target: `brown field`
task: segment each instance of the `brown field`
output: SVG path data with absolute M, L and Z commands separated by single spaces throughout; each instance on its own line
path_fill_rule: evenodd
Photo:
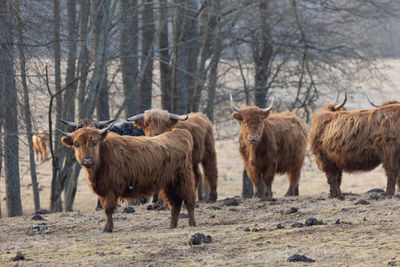
M 344 174 L 342 188 L 346 195 L 345 201 L 328 198 L 328 186 L 324 175 L 316 168 L 312 158 L 307 158 L 300 182 L 300 197 L 283 198 L 288 186 L 287 176 L 276 176 L 273 185 L 275 201 L 245 200 L 238 198 L 240 204 L 236 206 L 224 206 L 224 198 L 240 196 L 243 165 L 238 152 L 237 137 L 216 141 L 219 169 L 218 202 L 212 204 L 200 202 L 195 211 L 197 227 L 187 226 L 186 209 L 179 220 L 177 229 L 168 229 L 169 211 L 147 211 L 146 206 L 135 206 L 136 212 L 132 214 L 122 214 L 123 202 L 115 215 L 114 230 L 112 234 L 102 233 L 105 216 L 103 211 L 94 211 L 97 197 L 90 191 L 82 171 L 80 178 L 73 212 L 43 215 L 46 221 L 33 221 L 33 200 L 26 146 L 21 145 L 21 190 L 24 213 L 22 217 L 0 219 L 0 266 L 13 266 L 18 264 L 12 260 L 19 251 L 25 256 L 25 260 L 17 262 L 21 266 L 84 266 L 88 265 L 125 266 L 129 265 L 136 266 L 224 266 L 261 266 L 311 265 L 311 263 L 288 263 L 287 258 L 294 254 L 303 254 L 315 260 L 314 266 L 400 266 L 400 244 L 398 240 L 400 233 L 400 202 L 398 198 L 382 198 L 375 194 L 365 194 L 369 190 L 375 188 L 385 189 L 386 179 L 381 167 L 368 173 Z M 51 176 L 51 162 L 47 161 L 37 167 L 41 194 L 41 206 L 48 210 Z M 381 89 L 386 93 L 371 93 L 376 102 L 397 98 L 397 90 L 387 86 Z M 212 236 L 212 243 L 195 246 L 188 245 L 190 237 L 197 232 Z M 302 222 L 311 217 L 321 220 L 324 224 L 300 228 L 290 226 L 296 222 Z M 400 71 L 400 64 L 395 60 L 388 74 L 394 84 L 400 84 L 400 78 L 396 76 Z M 0 177 L 0 194 L 3 217 L 6 215 L 4 177 Z M 353 95 L 349 100 L 352 108 L 369 107 L 362 97 L 357 98 Z M 368 199 L 370 205 L 355 205 L 361 199 Z M 292 206 L 299 209 L 297 213 L 286 214 Z M 238 131 L 239 125 L 232 123 L 232 131 Z M 342 224 L 334 224 L 339 218 Z M 278 223 L 285 228 L 278 229 Z

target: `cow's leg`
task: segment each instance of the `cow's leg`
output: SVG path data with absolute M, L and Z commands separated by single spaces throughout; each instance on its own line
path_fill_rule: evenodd
M 98 210 L 102 210 L 103 208 L 101 204 L 100 197 L 97 202 L 97 205 L 95 209 L 97 211 Z
M 169 227 L 172 228 L 176 228 L 177 226 L 179 215 L 181 209 L 182 203 L 182 199 L 179 197 L 177 195 L 174 189 L 170 188 L 169 187 L 166 191 L 165 189 L 165 195 L 168 201 L 168 203 L 171 213 L 170 223 Z
M 298 190 L 301 171 L 302 170 L 298 169 L 296 170 L 295 170 L 288 172 L 289 181 L 290 183 L 287 193 L 286 192 L 285 197 L 290 196 L 295 196 L 299 195 L 299 191 Z
M 272 188 L 272 184 L 274 177 L 274 175 L 268 175 L 265 180 L 264 178 L 265 188 L 265 196 L 267 199 L 271 199 L 273 196 Z
M 394 195 L 395 191 L 395 188 L 398 176 L 399 176 L 399 171 L 400 167 L 398 163 L 393 160 L 389 160 L 383 163 L 383 167 L 385 170 L 386 175 L 387 177 L 387 181 L 386 194 L 389 195 Z
M 117 198 L 113 195 L 109 195 L 103 198 L 99 196 L 101 203 L 105 211 L 106 215 L 106 221 L 105 225 L 104 232 L 112 232 L 113 226 L 113 224 L 112 215 L 115 210 L 117 206 Z
M 198 189 L 200 181 L 201 181 L 201 175 L 198 164 L 194 163 L 193 164 L 193 172 L 194 176 L 195 188 Z M 198 200 L 201 201 L 203 199 L 202 192 L 199 192 L 198 196 Z
M 194 194 L 190 196 L 185 196 L 184 201 L 185 204 L 188 212 L 188 222 L 189 226 L 193 226 L 197 225 L 195 223 L 194 211 L 195 207 L 195 199 Z
M 326 172 L 326 175 L 328 183 L 330 187 L 330 197 L 333 198 L 338 198 L 342 197 L 342 194 L 340 189 L 340 185 L 342 174 L 343 173 L 339 170 L 335 172 Z
M 218 177 L 217 162 L 214 141 L 213 136 L 209 137 L 206 138 L 212 138 L 211 140 L 207 139 L 205 143 L 205 152 L 202 161 L 203 170 L 204 174 L 204 179 L 208 184 L 210 189 L 208 201 L 211 202 L 215 202 L 217 199 L 217 183 Z
M 260 198 L 261 200 L 265 200 L 264 187 L 262 184 L 263 183 L 261 179 L 259 178 L 257 178 L 253 180 L 253 186 L 254 198 Z
M 397 180 L 397 193 L 399 193 L 400 191 L 400 178 L 398 175 Z

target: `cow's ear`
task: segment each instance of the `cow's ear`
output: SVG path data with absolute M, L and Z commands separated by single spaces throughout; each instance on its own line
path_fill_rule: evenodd
M 61 140 L 63 144 L 64 145 L 68 147 L 72 147 L 73 143 L 72 137 L 68 136 L 63 136 L 61 139 Z
M 232 115 L 233 118 L 239 121 L 242 121 L 242 117 L 240 113 L 238 112 L 234 112 Z
M 268 111 L 264 112 L 263 116 L 264 114 L 264 119 L 265 119 L 269 116 L 270 112 L 271 111 Z
M 175 119 L 170 119 L 170 127 L 173 127 L 180 121 Z
M 138 119 L 133 121 L 133 124 L 137 127 L 143 129 L 144 127 L 144 119 L 142 118 L 143 119 Z

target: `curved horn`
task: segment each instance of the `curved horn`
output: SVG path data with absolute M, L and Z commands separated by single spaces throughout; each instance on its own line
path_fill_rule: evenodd
M 78 127 L 78 123 L 76 122 L 64 121 L 66 120 L 59 119 L 59 121 L 60 121 L 66 125 L 76 127 Z
M 239 112 L 242 110 L 239 108 L 234 104 L 232 95 L 230 92 L 230 99 L 231 109 L 234 111 Z
M 186 120 L 188 119 L 188 115 L 178 115 L 173 113 L 169 113 L 169 117 L 170 119 L 181 120 Z
M 377 105 L 373 103 L 370 99 L 368 95 L 366 95 L 366 97 L 371 106 L 376 107 L 376 108 L 381 106 L 382 105 Z
M 56 129 L 57 131 L 66 136 L 67 136 L 71 137 L 72 135 L 72 133 L 62 131 L 57 128 Z
M 101 127 L 109 124 L 110 123 L 114 122 L 116 119 L 113 119 L 109 120 L 99 121 L 96 123 L 98 127 Z
M 345 104 L 347 100 L 347 93 L 345 92 L 344 98 L 342 102 L 336 105 L 335 105 L 333 109 L 336 110 L 337 110 L 345 105 Z
M 133 121 L 141 119 L 145 118 L 144 117 L 144 113 L 140 113 L 142 114 L 135 115 L 131 117 L 126 119 L 128 121 Z
M 274 100 L 274 96 L 273 95 L 270 106 L 268 108 L 262 109 L 264 112 L 270 111 L 272 108 Z
M 116 120 L 115 120 L 105 128 L 100 130 L 100 134 L 103 134 L 104 133 L 108 130 L 112 128 L 116 122 Z

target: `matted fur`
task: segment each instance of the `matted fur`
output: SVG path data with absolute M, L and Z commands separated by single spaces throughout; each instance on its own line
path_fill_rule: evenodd
M 39 161 L 39 155 L 42 162 L 48 158 L 49 148 L 49 135 L 46 133 L 40 133 L 42 134 L 34 135 L 32 136 L 33 146 L 34 151 L 36 155 L 36 160 Z
M 107 215 L 105 231 L 110 232 L 113 226 L 111 215 L 117 206 L 117 198 L 132 198 L 139 199 L 152 193 L 158 191 L 171 208 L 171 218 L 170 227 L 176 227 L 182 202 L 184 201 L 188 210 L 189 218 L 189 225 L 194 226 L 195 189 L 191 164 L 191 153 L 193 145 L 192 138 L 188 131 L 179 129 L 154 137 L 147 137 L 121 136 L 111 132 L 101 135 L 98 129 L 91 127 L 86 127 L 74 131 L 71 137 L 64 136 L 62 140 L 63 144 L 74 148 L 77 161 L 85 168 L 89 185 L 98 196 Z
M 284 112 L 277 114 L 270 114 L 255 106 L 244 107 L 240 112 L 235 112 L 231 115 L 241 123 L 241 130 L 239 134 L 239 150 L 245 165 L 249 177 L 253 183 L 255 196 L 262 198 L 267 197 L 272 197 L 272 182 L 276 173 L 288 173 L 290 184 L 286 196 L 298 195 L 298 188 L 301 171 L 305 156 L 307 141 L 307 131 L 305 123 L 296 116 L 294 112 Z M 265 196 L 261 186 L 262 181 L 266 186 L 266 191 Z
M 198 165 L 202 163 L 204 177 L 210 188 L 209 201 L 215 202 L 217 198 L 217 183 L 218 177 L 216 153 L 215 146 L 212 123 L 207 117 L 207 116 L 201 113 L 190 113 L 187 120 L 181 121 L 173 119 L 170 119 L 168 111 L 162 110 L 147 110 L 144 114 L 144 118 L 133 122 L 138 127 L 143 128 L 146 136 L 155 136 L 165 132 L 170 131 L 174 128 L 185 129 L 191 133 L 193 140 L 192 162 L 196 188 L 198 185 L 201 177 Z
M 341 197 L 341 192 L 340 187 L 343 171 L 351 173 L 353 172 L 368 171 L 373 169 L 382 163 L 387 176 L 387 183 L 386 194 L 390 195 L 394 194 L 396 180 L 400 172 L 400 143 L 399 139 L 400 133 L 400 105 L 388 105 L 367 110 L 359 110 L 332 112 L 328 109 L 324 107 L 312 117 L 312 125 L 310 133 L 311 150 L 315 157 L 319 169 L 325 173 L 330 187 L 330 193 L 331 197 Z

